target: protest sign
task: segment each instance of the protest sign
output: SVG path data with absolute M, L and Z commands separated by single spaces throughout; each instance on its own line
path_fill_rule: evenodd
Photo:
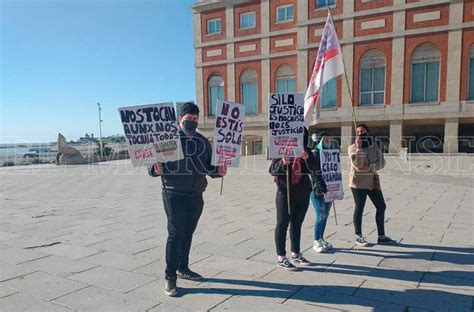
M 269 95 L 269 159 L 287 157 L 291 158 L 296 157 L 301 157 L 303 153 L 304 123 L 304 94 L 300 93 L 274 93 Z
M 340 149 L 320 149 L 320 155 L 321 171 L 322 177 L 326 184 L 327 188 L 327 192 L 325 197 L 325 201 L 329 202 L 333 201 L 337 199 L 339 200 L 343 199 L 343 190 L 341 170 L 340 159 Z
M 181 148 L 178 124 L 173 103 L 156 104 L 118 108 L 119 111 L 125 135 L 131 160 L 134 166 L 150 165 L 159 162 L 161 163 L 183 159 L 183 153 Z
M 238 103 L 236 103 L 218 100 L 216 107 L 216 120 L 213 141 L 213 150 L 211 163 L 215 166 L 223 166 L 238 167 L 241 153 L 241 148 L 245 110 L 245 106 Z

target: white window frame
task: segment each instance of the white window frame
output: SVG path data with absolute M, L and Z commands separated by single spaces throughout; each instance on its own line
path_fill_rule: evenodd
M 241 30 L 252 29 L 256 28 L 257 21 L 256 16 L 256 11 L 248 11 L 250 12 L 241 13 L 240 16 L 240 25 L 239 25 Z M 245 16 L 252 15 L 254 16 L 254 20 L 255 22 L 253 26 L 247 27 L 242 27 L 242 20 L 243 16 Z
M 434 63 L 433 61 L 425 60 L 415 61 L 411 61 L 410 64 L 410 86 L 409 103 L 412 105 L 418 105 L 434 103 L 439 103 L 440 101 L 441 77 L 441 59 L 438 59 L 438 89 L 437 100 L 433 101 L 426 101 L 426 97 L 427 75 L 427 64 L 430 63 Z M 416 102 L 412 102 L 413 82 L 413 65 L 416 64 L 424 64 L 424 82 L 423 80 L 424 88 L 424 95 L 423 93 L 424 100 L 422 101 Z
M 317 1 L 319 0 L 314 0 L 315 9 L 317 10 L 321 10 L 329 8 L 335 8 L 337 5 L 337 0 L 335 0 L 335 4 L 331 5 L 327 5 L 322 7 L 318 7 L 317 5 Z M 327 4 L 327 2 L 330 0 L 325 0 Z
M 291 22 L 295 19 L 294 18 L 295 12 L 293 4 L 286 4 L 288 5 L 283 5 L 276 7 L 276 24 L 281 24 Z M 285 9 L 285 18 L 287 19 L 280 21 L 278 21 L 278 13 L 279 9 Z M 287 8 L 288 8 L 291 7 L 293 8 L 293 15 L 291 19 L 288 19 L 287 16 Z
M 222 32 L 222 19 L 220 18 L 213 18 L 215 19 L 211 19 L 207 20 L 207 27 L 206 31 L 207 35 L 212 35 L 221 34 Z M 209 32 L 210 28 L 210 23 L 212 22 L 216 22 L 219 21 L 221 26 L 220 25 L 220 30 L 215 32 Z
M 387 71 L 386 70 L 386 66 L 377 66 L 379 67 L 374 67 L 362 68 L 362 66 L 359 70 L 359 106 L 362 107 L 377 106 L 381 106 L 385 105 L 386 87 L 386 75 Z M 373 90 L 374 80 L 374 73 L 376 68 L 383 68 L 384 70 L 384 86 L 382 91 L 375 91 Z M 366 70 L 368 69 L 372 70 L 371 71 L 371 79 L 372 77 L 371 86 L 372 90 L 370 91 L 361 91 L 360 89 L 362 85 L 362 70 Z M 383 93 L 383 101 L 384 102 L 375 104 L 374 101 L 374 93 Z M 370 94 L 371 96 L 371 102 L 368 104 L 362 104 L 362 95 L 367 95 L 365 94 Z

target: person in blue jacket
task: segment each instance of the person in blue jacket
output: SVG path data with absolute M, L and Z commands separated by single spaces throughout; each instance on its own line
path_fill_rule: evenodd
M 310 196 L 311 201 L 316 213 L 316 218 L 314 228 L 314 241 L 313 248 L 316 252 L 321 253 L 333 248 L 332 244 L 331 244 L 324 239 L 324 234 L 330 210 L 333 203 L 332 201 L 328 202 L 325 201 L 325 195 L 327 192 L 327 187 L 323 179 L 317 178 L 312 174 L 313 187 L 313 191 Z M 316 161 L 317 171 L 314 172 L 320 172 L 321 168 L 320 161 L 320 152 L 324 149 L 336 149 L 337 147 L 331 134 L 327 131 L 323 131 L 317 135 L 313 134 L 312 139 L 316 144 L 315 148 L 312 152 Z

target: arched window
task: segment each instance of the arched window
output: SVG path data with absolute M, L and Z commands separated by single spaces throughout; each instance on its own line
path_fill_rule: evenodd
M 373 49 L 375 50 L 370 50 L 364 54 L 360 61 L 360 76 L 359 84 L 360 98 L 359 96 L 361 106 L 367 105 L 382 104 L 384 103 L 385 95 L 385 67 L 386 67 L 384 54 L 381 51 Z
M 240 75 L 241 97 L 241 102 L 245 107 L 245 111 L 246 115 L 253 114 L 257 114 L 258 102 L 258 80 L 256 71 L 252 69 L 247 69 Z
M 469 64 L 468 91 L 468 99 L 470 100 L 474 100 L 474 45 L 471 45 L 471 46 L 469 50 Z
M 214 116 L 215 114 L 216 104 L 218 99 L 220 100 L 224 100 L 224 82 L 221 76 L 214 75 L 209 78 L 208 85 L 208 94 L 209 104 L 208 102 L 209 108 L 209 116 Z
M 429 43 L 425 43 L 415 49 L 411 57 L 411 89 L 410 102 L 414 103 L 421 102 L 429 102 L 438 101 L 439 85 L 439 75 L 440 53 L 438 48 L 434 45 Z
M 295 78 L 293 70 L 291 66 L 287 64 L 284 64 L 277 69 L 276 74 L 276 92 L 279 93 L 294 93 L 295 91 Z

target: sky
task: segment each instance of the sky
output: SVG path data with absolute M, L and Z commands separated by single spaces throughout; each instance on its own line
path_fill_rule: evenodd
M 102 136 L 123 134 L 117 107 L 156 103 L 195 100 L 195 84 L 192 11 L 190 7 L 196 1 L 190 0 L 0 0 L 0 143 L 27 143 L 56 141 L 58 133 L 62 133 L 68 141 L 89 133 L 99 136 L 98 103 L 102 105 Z

